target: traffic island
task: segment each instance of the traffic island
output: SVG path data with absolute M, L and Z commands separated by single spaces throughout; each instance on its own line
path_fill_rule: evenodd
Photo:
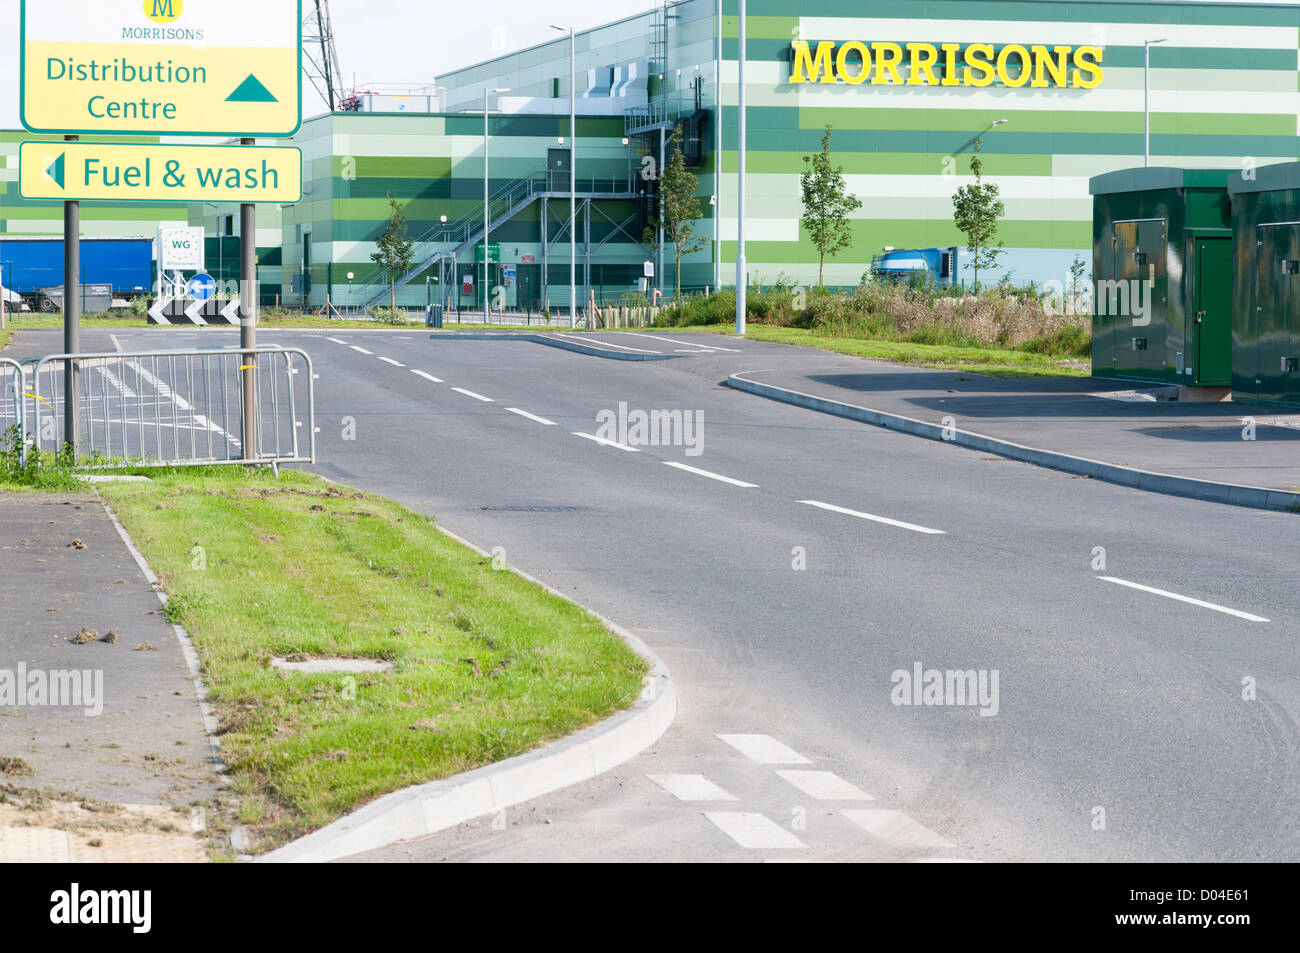
M 111 483 L 99 487 L 166 589 L 168 618 L 182 624 L 194 642 L 219 728 L 222 759 L 236 796 L 234 810 L 214 823 L 241 828 L 242 851 L 256 854 L 314 830 L 389 792 L 447 778 L 510 758 L 576 732 L 638 702 L 649 665 L 630 647 L 584 609 L 438 531 L 432 520 L 385 499 L 328 482 L 309 473 L 217 469 L 156 472 L 149 483 Z

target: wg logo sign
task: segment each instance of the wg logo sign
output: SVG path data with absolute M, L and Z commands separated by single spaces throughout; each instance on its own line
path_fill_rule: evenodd
M 143 0 L 143 10 L 148 19 L 158 24 L 168 24 L 174 22 L 183 13 L 183 0 Z

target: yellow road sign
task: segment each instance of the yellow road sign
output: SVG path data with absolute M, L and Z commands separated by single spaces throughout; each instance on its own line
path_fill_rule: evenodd
M 133 201 L 165 201 L 293 204 L 301 200 L 302 188 L 302 154 L 298 147 L 234 146 L 200 146 L 165 144 L 119 144 L 90 142 L 30 141 L 19 145 L 19 193 L 25 199 Z
M 20 59 L 22 124 L 32 132 L 68 134 L 87 133 L 291 137 L 301 122 L 301 0 L 56 0 L 22 0 Z

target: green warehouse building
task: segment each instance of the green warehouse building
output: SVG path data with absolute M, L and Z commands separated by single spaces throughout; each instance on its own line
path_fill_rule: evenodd
M 1300 8 L 1291 3 L 1202 0 L 911 0 L 747 0 L 745 98 L 747 106 L 746 257 L 750 281 L 815 283 L 818 257 L 800 226 L 800 171 L 830 125 L 833 154 L 863 206 L 852 217 L 853 246 L 826 263 L 827 284 L 855 286 L 882 250 L 964 246 L 952 220 L 952 193 L 969 179 L 972 150 L 979 139 L 986 178 L 998 184 L 1006 209 L 998 237 L 1006 249 L 995 271 L 1017 283 L 1067 280 L 1072 262 L 1092 259 L 1091 177 L 1143 165 L 1148 117 L 1150 166 L 1241 171 L 1298 158 Z M 739 0 L 682 0 L 575 35 L 576 83 L 570 85 L 570 37 L 559 33 L 549 42 L 437 76 L 432 94 L 402 98 L 358 92 L 347 111 L 307 118 L 296 138 L 306 164 L 302 202 L 259 211 L 262 283 L 288 305 L 355 307 L 387 301 L 390 280 L 402 305 L 422 306 L 428 293 L 454 307 L 480 302 L 484 281 L 506 308 L 568 309 L 571 239 L 576 247 L 577 298 L 612 301 L 639 287 L 651 261 L 654 286 L 669 292 L 677 281 L 672 251 L 661 254 L 644 234 L 655 218 L 657 178 L 670 132 L 680 126 L 685 159 L 699 179 L 699 247 L 683 259 L 680 283 L 692 291 L 734 284 L 737 247 Z M 390 193 L 403 203 L 417 259 L 410 270 L 387 276 L 370 259 L 388 219 Z M 230 251 L 215 236 L 238 232 L 234 210 L 192 206 L 189 221 L 208 226 L 210 266 Z M 36 219 L 2 182 L 0 217 L 12 223 Z M 482 239 L 486 140 L 491 238 L 484 275 Z M 577 223 L 569 231 L 570 162 L 575 163 Z M 571 91 L 577 115 L 576 144 L 568 133 Z M 964 250 L 956 262 L 957 278 L 969 281 Z

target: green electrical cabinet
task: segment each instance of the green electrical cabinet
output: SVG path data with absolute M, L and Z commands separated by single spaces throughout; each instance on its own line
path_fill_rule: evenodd
M 1236 172 L 1230 178 L 1235 249 L 1232 342 L 1232 386 L 1234 399 L 1283 403 L 1300 403 L 1300 252 L 1300 163 L 1285 163 Z
M 1121 170 L 1092 177 L 1088 185 L 1093 198 L 1093 375 L 1153 383 L 1227 387 L 1230 383 L 1231 358 L 1232 236 L 1227 170 L 1189 170 L 1159 167 Z

